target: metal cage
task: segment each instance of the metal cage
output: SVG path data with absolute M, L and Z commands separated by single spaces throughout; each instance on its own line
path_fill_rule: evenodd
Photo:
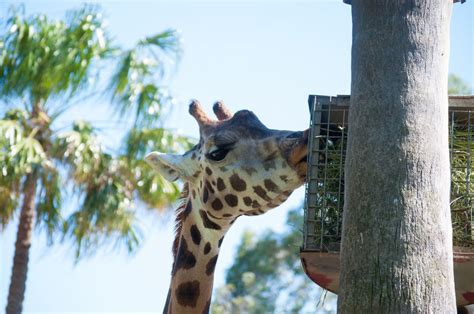
M 339 288 L 340 258 L 339 254 L 342 224 L 342 213 L 344 205 L 344 164 L 346 153 L 347 136 L 350 129 L 348 122 L 350 96 L 337 96 L 333 97 L 310 95 L 308 101 L 311 114 L 308 165 L 306 185 L 304 232 L 304 239 L 300 255 L 303 267 L 307 275 L 316 283 L 327 290 L 337 293 Z M 449 136 L 451 171 L 451 207 L 453 234 L 453 249 L 454 271 L 457 305 L 474 304 L 474 194 L 474 172 L 472 168 L 474 161 L 474 96 L 450 96 L 449 101 Z
M 313 250 L 329 252 L 338 251 L 341 238 L 342 214 L 344 203 L 344 164 L 346 152 L 347 135 L 349 130 L 348 119 L 350 96 L 338 96 L 332 97 L 311 95 L 308 100 L 311 114 L 309 150 L 309 164 L 306 188 L 304 237 L 303 250 Z M 473 214 L 474 178 L 474 173 L 471 169 L 471 164 L 474 160 L 474 140 L 473 136 L 474 120 L 474 96 L 450 96 L 449 101 L 449 131 L 451 170 L 451 204 L 454 245 L 464 247 L 474 246 Z

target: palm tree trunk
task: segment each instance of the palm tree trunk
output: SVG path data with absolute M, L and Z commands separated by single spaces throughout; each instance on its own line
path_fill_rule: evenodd
M 26 285 L 28 266 L 29 254 L 32 232 L 34 224 L 35 208 L 35 199 L 37 180 L 37 176 L 35 172 L 28 174 L 24 183 L 23 192 L 24 197 L 20 215 L 20 219 L 18 229 L 13 263 L 11 279 L 6 310 L 6 314 L 18 314 L 22 312 L 22 308 Z

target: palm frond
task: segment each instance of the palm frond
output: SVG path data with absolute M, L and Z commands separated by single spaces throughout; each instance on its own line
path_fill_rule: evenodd
M 59 134 L 55 140 L 51 153 L 53 157 L 60 161 L 69 170 L 69 177 L 78 183 L 88 182 L 91 178 L 96 176 L 100 169 L 101 158 L 103 158 L 102 149 L 95 133 L 95 130 L 89 122 L 79 121 L 74 123 L 73 130 Z
M 77 183 L 77 191 L 83 198 L 79 207 L 64 223 L 65 238 L 71 238 L 76 243 L 76 256 L 93 252 L 99 246 L 113 241 L 124 243 L 130 253 L 140 244 L 141 236 L 133 208 L 134 186 L 128 178 L 130 174 L 125 164 L 106 155 L 100 157 L 99 171 L 94 177 L 90 177 L 89 181 Z
M 169 29 L 162 32 L 152 36 L 147 37 L 139 41 L 138 45 L 142 47 L 155 47 L 159 48 L 161 52 L 169 54 L 174 58 L 179 58 L 182 51 L 181 48 L 180 39 L 179 41 L 180 36 L 178 32 L 174 29 Z
M 49 244 L 53 242 L 53 237 L 61 231 L 62 223 L 62 215 L 61 215 L 63 195 L 62 194 L 63 182 L 59 172 L 56 168 L 51 167 L 47 168 L 43 168 L 40 178 L 40 188 L 37 207 L 37 216 L 36 225 L 45 229 Z
M 97 6 L 85 6 L 82 10 L 76 11 L 69 21 L 51 21 L 44 15 L 38 15 L 27 17 L 19 13 L 9 19 L 6 26 L 9 31 L 0 37 L 0 44 L 2 48 L 0 58 L 0 96 L 7 97 L 27 95 L 31 103 L 41 101 L 45 102 L 51 95 L 60 96 L 74 93 L 85 86 L 91 70 L 91 66 L 94 60 L 104 57 L 109 50 L 106 30 L 103 26 Z
M 177 32 L 173 30 L 167 30 L 167 31 L 151 36 L 139 41 L 134 48 L 124 52 L 120 58 L 116 71 L 113 76 L 109 87 L 114 101 L 117 106 L 116 111 L 120 117 L 129 116 L 130 112 L 134 112 L 134 120 L 135 126 L 139 125 L 150 127 L 155 123 L 160 122 L 161 111 L 164 105 L 172 105 L 173 99 L 169 94 L 166 89 L 157 84 L 163 77 L 168 64 L 175 60 L 179 60 L 180 50 L 179 38 Z

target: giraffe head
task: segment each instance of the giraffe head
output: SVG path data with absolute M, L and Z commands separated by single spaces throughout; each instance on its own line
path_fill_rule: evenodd
M 306 173 L 306 167 L 308 132 L 294 132 L 268 129 L 251 111 L 243 110 L 233 114 L 220 102 L 216 103 L 213 108 L 217 120 L 210 118 L 197 101 L 192 101 L 188 111 L 198 121 L 200 132 L 200 139 L 197 145 L 182 155 L 152 152 L 145 158 L 160 174 L 171 181 L 181 178 L 188 184 L 190 197 L 194 200 L 199 200 L 207 215 L 215 219 L 227 219 L 231 221 L 242 215 L 256 215 L 261 214 L 285 201 L 294 189 L 303 184 Z

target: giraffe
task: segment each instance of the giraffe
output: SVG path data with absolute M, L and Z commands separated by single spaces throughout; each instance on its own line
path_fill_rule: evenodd
M 306 175 L 308 131 L 297 132 L 268 129 L 251 111 L 241 110 L 234 114 L 221 102 L 214 103 L 213 109 L 218 120 L 213 119 L 206 114 L 199 102 L 193 101 L 189 107 L 189 112 L 198 122 L 200 134 L 199 143 L 189 151 L 181 155 L 152 152 L 145 157 L 146 161 L 167 180 L 174 181 L 180 178 L 184 181 L 181 204 L 176 213 L 176 234 L 173 246 L 174 263 L 172 268 L 171 283 L 163 313 L 208 313 L 212 294 L 214 272 L 222 242 L 226 233 L 240 215 L 260 215 L 284 202 L 295 189 L 303 184 Z

